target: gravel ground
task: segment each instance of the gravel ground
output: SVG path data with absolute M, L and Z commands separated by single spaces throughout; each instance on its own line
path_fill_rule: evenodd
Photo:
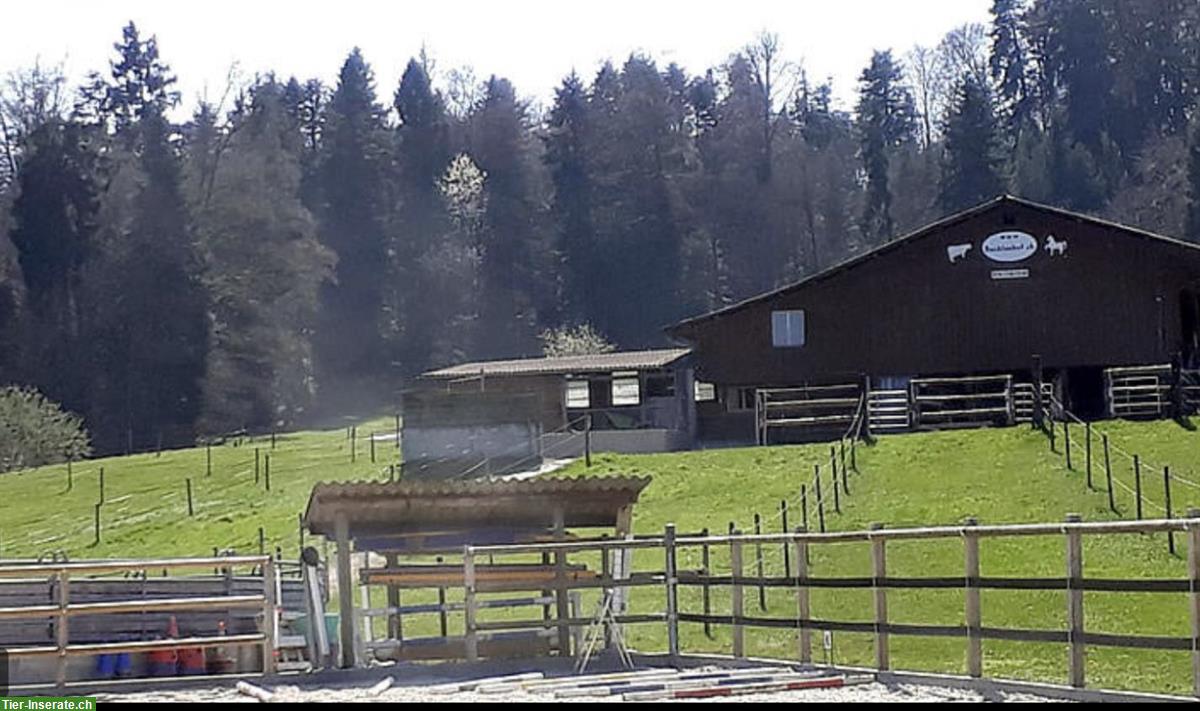
M 977 692 L 928 686 L 906 685 L 885 686 L 879 682 L 835 689 L 819 689 L 715 698 L 708 701 L 748 702 L 960 702 L 1000 701 L 1005 702 L 1034 702 L 1051 700 L 1040 696 L 1004 693 L 986 697 Z M 295 686 L 282 685 L 268 688 L 275 692 L 274 702 L 371 702 L 394 703 L 429 702 L 470 703 L 512 703 L 577 701 L 594 702 L 620 702 L 620 697 L 590 697 L 578 699 L 557 699 L 547 694 L 531 694 L 523 692 L 504 694 L 464 692 L 452 694 L 431 694 L 425 686 L 396 686 L 375 697 L 367 693 L 368 686 L 301 689 Z M 105 694 L 98 696 L 99 701 L 140 702 L 237 702 L 258 703 L 255 699 L 238 693 L 232 685 L 223 687 L 124 694 Z

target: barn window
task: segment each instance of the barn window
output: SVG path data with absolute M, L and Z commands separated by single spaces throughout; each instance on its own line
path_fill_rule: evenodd
M 674 373 L 655 373 L 647 374 L 645 386 L 647 398 L 658 397 L 673 397 L 675 394 L 675 382 Z
M 772 311 L 772 339 L 774 347 L 801 347 L 805 345 L 805 310 L 788 310 L 786 311 Z
M 637 372 L 620 372 L 613 374 L 612 385 L 612 403 L 615 406 L 636 405 L 640 404 L 640 393 L 639 380 Z
M 698 381 L 694 381 L 694 400 L 697 402 L 710 402 L 716 400 L 716 390 L 714 384 Z
M 585 409 L 590 407 L 589 381 L 585 380 L 567 380 L 567 400 L 566 405 L 568 409 Z

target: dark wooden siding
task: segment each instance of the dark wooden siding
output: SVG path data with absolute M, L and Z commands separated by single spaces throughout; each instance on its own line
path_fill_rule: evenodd
M 780 385 L 837 380 L 866 373 L 878 376 L 1027 370 L 1035 352 L 1049 368 L 1166 362 L 1181 345 L 1180 293 L 1200 276 L 1200 251 L 1117 228 L 1022 203 L 1002 202 L 961 221 L 900 242 L 858 263 L 720 314 L 676 327 L 672 334 L 694 343 L 699 380 L 731 385 Z M 982 243 L 990 234 L 1007 230 L 1026 231 L 1039 241 L 1039 251 L 1021 262 L 996 263 L 982 255 Z M 771 341 L 771 311 L 803 308 L 806 322 L 806 345 L 799 348 L 774 348 Z M 1002 269 L 1028 269 L 1028 279 L 995 280 L 990 273 Z M 1044 250 L 1047 234 L 1069 244 L 1063 256 L 1051 256 Z M 946 253 L 948 245 L 973 244 L 966 258 L 951 264 Z

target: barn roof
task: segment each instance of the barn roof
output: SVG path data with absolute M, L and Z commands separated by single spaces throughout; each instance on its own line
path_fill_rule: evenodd
M 535 358 L 472 362 L 426 372 L 421 378 L 444 379 L 477 376 L 482 375 L 488 377 L 500 376 L 545 375 L 651 369 L 665 367 L 689 354 L 691 349 L 678 348 L 674 349 L 631 351 L 577 356 Z
M 490 528 L 534 529 L 552 527 L 555 508 L 563 509 L 565 527 L 615 527 L 620 509 L 635 503 L 640 493 L 651 481 L 649 477 L 610 476 L 571 478 L 548 477 L 519 480 L 484 479 L 480 480 L 319 483 L 312 490 L 304 518 L 310 532 L 333 536 L 335 517 L 340 514 L 346 515 L 352 536 L 374 533 L 437 532 Z
M 669 325 L 664 329 L 672 336 L 682 336 L 690 326 L 736 312 L 753 305 L 830 278 L 890 252 L 900 247 L 934 234 L 941 230 L 1005 205 L 1018 205 L 1120 232 L 1133 236 L 1191 250 L 1200 251 L 1200 245 L 1099 218 L 1047 205 L 1005 194 L 966 210 L 953 214 L 849 259 L 792 283 L 722 308 Z

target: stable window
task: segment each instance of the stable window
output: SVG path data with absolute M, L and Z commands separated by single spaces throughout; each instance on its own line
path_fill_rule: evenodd
M 694 400 L 697 402 L 710 402 L 716 400 L 716 387 L 712 384 L 699 381 L 694 381 Z
M 772 341 L 774 347 L 801 347 L 805 345 L 805 310 L 772 311 Z
M 589 382 L 586 380 L 568 380 L 567 384 L 566 405 L 568 409 L 585 409 L 590 407 L 590 401 Z
M 652 373 L 646 375 L 646 398 L 665 397 L 673 397 L 675 394 L 675 378 L 673 373 Z
M 623 373 L 614 373 L 612 381 L 612 405 L 617 406 L 636 405 L 640 404 L 640 386 L 637 372 L 625 372 Z

